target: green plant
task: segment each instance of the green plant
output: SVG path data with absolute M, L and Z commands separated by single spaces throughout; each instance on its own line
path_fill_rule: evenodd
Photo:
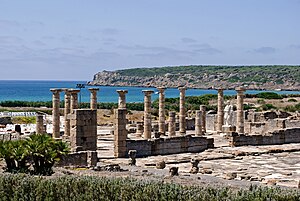
M 28 172 L 29 163 L 31 163 L 34 169 L 32 173 L 42 175 L 50 175 L 53 173 L 52 168 L 55 162 L 60 160 L 61 157 L 69 152 L 69 149 L 67 143 L 60 141 L 56 141 L 46 134 L 33 134 L 28 139 L 24 140 L 4 141 L 0 141 L 0 158 L 4 158 L 6 165 L 6 171 L 11 172 Z
M 274 105 L 270 104 L 264 104 L 260 107 L 262 107 L 262 110 L 267 111 L 265 110 L 276 109 L 276 108 Z
M 56 141 L 48 135 L 46 134 L 35 134 L 30 136 L 27 140 L 27 148 L 30 154 L 31 159 L 33 162 L 34 174 L 46 175 L 50 175 L 53 173 L 52 168 L 55 162 L 60 160 L 61 156 L 67 154 L 69 151 L 68 147 L 66 143 L 61 141 Z
M 280 95 L 274 92 L 262 92 L 258 94 L 257 93 L 257 98 L 270 99 L 280 99 L 284 98 Z
M 293 98 L 292 99 L 288 99 L 288 102 L 297 102 L 297 100 Z
M 27 161 L 29 157 L 28 151 L 25 146 L 26 146 L 26 144 L 25 140 L 7 141 L 2 141 L 4 140 L 0 141 L 0 158 L 4 158 L 4 159 L 6 163 L 6 171 L 11 172 L 27 172 L 28 168 Z
M 265 104 L 266 103 L 264 99 L 258 99 L 257 102 L 259 104 Z

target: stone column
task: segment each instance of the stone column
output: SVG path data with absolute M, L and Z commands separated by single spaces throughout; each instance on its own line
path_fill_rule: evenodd
M 175 131 L 176 129 L 175 114 L 175 112 L 174 111 L 170 111 L 169 114 L 168 129 L 168 135 L 169 137 L 174 136 L 176 135 Z
M 126 108 L 122 108 L 120 109 L 115 109 L 115 113 L 114 132 L 114 156 L 117 157 L 125 157 L 127 153 L 127 146 L 126 141 L 128 132 L 127 131 L 126 127 L 127 121 L 126 116 L 127 112 Z
M 203 135 L 204 134 L 206 133 L 206 106 L 204 105 L 200 105 L 201 117 L 201 121 Z
M 69 90 L 71 94 L 71 98 L 70 109 L 71 110 L 70 113 L 72 113 L 74 109 L 78 109 L 78 93 L 81 91 L 78 89 L 71 89 Z
M 201 125 L 202 117 L 202 112 L 200 110 L 196 110 L 195 123 L 195 134 L 196 136 L 200 136 L 203 135 L 202 124 Z
M 52 102 L 53 106 L 52 115 L 53 121 L 52 119 L 53 129 L 52 137 L 55 138 L 60 138 L 60 115 L 59 111 L 60 105 L 60 92 L 63 90 L 59 89 L 51 89 L 49 90 L 53 93 L 52 98 Z
M 185 94 L 186 88 L 184 87 L 180 87 L 178 88 L 180 92 L 179 115 L 179 131 L 181 135 L 187 134 L 186 133 L 186 120 L 185 103 Z
M 220 133 L 222 132 L 222 127 L 224 123 L 224 103 L 223 90 L 224 89 L 220 88 L 216 90 L 218 90 L 218 102 L 217 119 L 217 132 Z
M 149 90 L 143 90 L 144 95 L 144 138 L 146 139 L 150 139 L 151 137 L 152 124 L 151 117 L 151 94 L 155 91 Z
M 161 135 L 165 135 L 165 95 L 164 93 L 166 88 L 164 87 L 159 87 L 157 88 L 159 91 L 159 134 Z
M 242 87 L 238 87 L 236 88 L 237 94 L 237 114 L 236 131 L 238 133 L 244 133 L 244 119 L 243 102 L 245 89 Z
M 36 133 L 38 134 L 42 134 L 46 133 L 44 125 L 44 115 L 40 114 L 36 114 Z
M 118 107 L 119 109 L 126 108 L 126 94 L 129 92 L 126 90 L 117 90 L 117 92 L 119 95 L 118 103 Z
M 64 90 L 65 94 L 64 99 L 65 103 L 64 114 L 64 119 L 65 125 L 64 136 L 70 136 L 70 120 L 68 118 L 68 114 L 70 114 L 71 110 L 71 94 L 69 90 L 67 89 Z
M 97 93 L 99 90 L 99 88 L 89 88 L 90 93 L 91 91 L 90 100 L 90 108 L 93 110 L 97 110 Z
M 136 136 L 138 137 L 142 137 L 144 129 L 143 124 L 143 122 L 137 122 L 136 129 Z

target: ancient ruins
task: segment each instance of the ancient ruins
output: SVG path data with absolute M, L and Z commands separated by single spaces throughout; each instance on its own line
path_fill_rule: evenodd
M 152 100 L 153 90 L 143 90 L 144 100 L 144 106 L 143 121 L 137 120 L 129 123 L 127 119 L 128 111 L 126 107 L 126 98 L 127 90 L 116 90 L 119 96 L 118 103 L 118 108 L 114 109 L 114 122 L 111 128 L 112 133 L 104 137 L 100 128 L 97 129 L 97 94 L 100 88 L 89 88 L 90 94 L 90 109 L 78 109 L 78 89 L 50 89 L 53 95 L 52 124 L 52 137 L 58 140 L 63 140 L 69 142 L 71 149 L 71 153 L 61 161 L 59 165 L 66 166 L 96 166 L 105 150 L 112 150 L 110 157 L 117 159 L 130 158 L 128 165 L 136 166 L 141 157 L 159 157 L 167 154 L 170 161 L 173 156 L 184 154 L 195 154 L 188 159 L 177 159 L 192 163 L 192 169 L 188 172 L 193 173 L 211 174 L 211 170 L 199 168 L 197 164 L 203 164 L 201 157 L 195 158 L 199 154 L 213 151 L 217 156 L 219 151 L 225 154 L 220 158 L 237 157 L 236 152 L 220 148 L 220 144 L 227 147 L 239 147 L 249 145 L 255 146 L 260 145 L 277 145 L 300 142 L 300 121 L 298 116 L 292 116 L 288 113 L 277 111 L 258 112 L 253 110 L 244 111 L 244 94 L 246 89 L 242 87 L 236 87 L 236 102 L 230 101 L 224 102 L 224 88 L 217 88 L 217 111 L 206 111 L 205 105 L 199 105 L 199 109 L 190 114 L 186 109 L 185 101 L 187 87 L 178 87 L 180 97 L 178 113 L 174 111 L 165 111 L 165 94 L 166 88 L 158 86 L 157 90 L 159 95 L 158 103 L 159 107 L 157 119 L 152 116 Z M 47 133 L 43 114 L 36 114 L 36 133 Z M 64 108 L 60 108 L 62 92 L 64 95 Z M 158 159 L 156 165 L 163 162 L 166 166 L 167 161 Z M 110 147 L 102 143 L 112 140 Z M 231 175 L 229 172 L 224 175 Z

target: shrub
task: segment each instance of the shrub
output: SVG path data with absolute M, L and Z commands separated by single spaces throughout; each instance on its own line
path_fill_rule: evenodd
M 276 109 L 276 108 L 274 105 L 270 104 L 263 104 L 262 106 L 262 110 L 267 111 L 265 110 Z
M 229 200 L 236 201 L 241 200 L 245 201 L 262 200 L 281 200 L 298 201 L 300 197 L 299 191 L 295 190 L 290 190 L 278 188 L 274 188 L 251 186 L 247 189 L 235 190 L 235 191 L 225 187 L 218 187 L 207 186 L 203 187 L 195 186 L 184 186 L 179 184 L 150 181 L 139 181 L 134 179 L 122 178 L 109 178 L 86 176 L 67 176 L 51 178 L 35 177 L 24 175 L 0 175 L 0 199 L 3 200 L 61 200 L 65 201 L 72 200 L 103 200 L 107 201 L 122 200 L 186 200 L 195 201 L 193 200 L 204 201 Z
M 270 99 L 280 99 L 284 98 L 280 95 L 274 92 L 261 92 L 263 93 L 258 93 L 257 96 L 257 98 Z
M 293 98 L 292 99 L 288 99 L 288 102 L 297 102 L 297 100 Z
M 28 163 L 31 163 L 34 169 L 33 174 L 46 175 L 50 175 L 53 173 L 52 168 L 55 162 L 59 160 L 61 157 L 69 152 L 69 149 L 66 143 L 61 141 L 56 141 L 46 134 L 33 134 L 27 140 L 4 141 L 0 141 L 0 158 L 4 158 L 6 165 L 6 171 L 11 172 L 28 172 Z
M 263 99 L 258 99 L 257 102 L 259 104 L 265 104 L 265 100 Z

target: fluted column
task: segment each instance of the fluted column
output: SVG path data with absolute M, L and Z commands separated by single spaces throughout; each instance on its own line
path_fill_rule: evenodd
M 222 127 L 224 123 L 224 101 L 223 90 L 224 89 L 220 88 L 216 90 L 218 90 L 218 102 L 217 119 L 217 132 L 220 133 L 222 132 Z
M 52 116 L 53 131 L 52 136 L 54 138 L 60 138 L 60 115 L 59 111 L 60 105 L 60 92 L 63 90 L 59 89 L 51 89 L 49 90 L 53 93 L 52 98 L 52 103 L 53 105 Z
M 179 115 L 179 131 L 181 135 L 187 134 L 186 133 L 186 120 L 185 103 L 185 94 L 186 88 L 184 87 L 179 87 L 180 95 Z
M 159 92 L 159 131 L 160 135 L 165 135 L 165 96 L 164 92 L 165 94 L 165 90 L 166 88 L 164 87 L 159 87 L 157 88 Z
M 201 117 L 202 132 L 205 133 L 206 133 L 206 106 L 204 105 L 200 105 Z
M 72 113 L 74 109 L 78 109 L 78 93 L 81 91 L 78 89 L 71 89 L 69 90 L 71 94 L 71 98 L 70 109 L 71 111 L 70 112 Z
M 195 123 L 195 134 L 196 136 L 200 136 L 203 135 L 202 124 L 201 125 L 202 116 L 202 112 L 200 110 L 196 110 Z
M 143 90 L 144 96 L 144 138 L 146 139 L 150 139 L 151 137 L 152 122 L 151 119 L 151 94 L 155 91 L 149 90 Z
M 237 94 L 237 114 L 236 131 L 238 133 L 244 133 L 244 116 L 243 105 L 244 95 L 245 89 L 242 87 L 238 87 L 236 88 Z
M 97 110 L 97 93 L 99 90 L 99 88 L 89 88 L 90 94 L 91 92 L 90 97 L 90 108 L 93 110 Z
M 174 111 L 170 111 L 169 114 L 168 129 L 168 135 L 169 137 L 174 136 L 175 136 L 176 132 L 175 134 L 176 129 L 175 114 L 175 112 Z
M 117 90 L 117 92 L 119 95 L 118 103 L 118 107 L 119 109 L 126 108 L 126 94 L 129 92 L 126 90 Z
M 65 128 L 64 133 L 65 136 L 70 136 L 70 119 L 68 119 L 68 114 L 70 114 L 71 110 L 71 94 L 69 90 L 67 89 L 65 89 L 64 92 L 65 92 L 64 101 L 65 102 L 64 115 Z

